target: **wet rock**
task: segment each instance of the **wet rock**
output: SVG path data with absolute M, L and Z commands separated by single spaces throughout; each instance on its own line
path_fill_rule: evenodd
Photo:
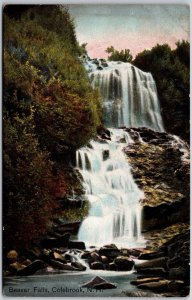
M 141 254 L 142 250 L 138 249 L 133 249 L 135 248 L 131 249 L 121 249 L 121 254 L 126 256 L 130 256 L 128 255 L 132 256 L 137 257 Z
M 102 154 L 103 156 L 103 161 L 107 160 L 109 157 L 109 150 L 103 150 Z
M 107 270 L 113 271 L 117 271 L 118 270 L 118 266 L 113 262 L 111 264 L 110 262 L 108 266 L 107 264 Z
M 155 292 L 161 293 L 168 292 L 169 290 L 169 288 L 168 288 L 171 281 L 169 280 L 161 280 L 157 282 L 142 283 L 144 284 L 137 285 L 138 288 L 143 289 L 147 289 L 151 290 Z
M 111 283 L 101 277 L 97 276 L 90 281 L 84 284 L 82 287 L 97 289 L 109 289 L 116 288 L 116 285 L 113 283 Z
M 136 269 L 139 270 L 145 268 L 145 269 L 148 268 L 166 268 L 167 266 L 167 258 L 165 257 L 159 257 L 161 258 L 152 259 L 145 262 L 141 263 L 137 265 L 136 264 Z
M 9 261 L 14 263 L 15 262 L 18 260 L 18 252 L 16 250 L 12 250 L 7 253 L 7 258 Z
M 152 252 L 142 253 L 140 254 L 138 258 L 138 259 L 145 260 L 149 260 L 161 257 L 165 255 L 166 254 L 162 251 L 156 252 L 150 251 Z
M 85 244 L 85 243 L 81 241 L 77 241 L 73 240 L 73 241 L 70 240 L 68 245 L 69 249 L 76 249 L 85 250 L 86 249 Z
M 16 274 L 18 270 L 19 271 L 21 269 L 25 268 L 26 266 L 25 265 L 18 262 L 15 262 L 9 265 L 9 270 L 12 274 Z
M 94 262 L 101 260 L 100 259 L 100 257 L 98 253 L 94 252 L 93 252 L 91 253 L 90 254 L 90 259 Z
M 27 266 L 17 271 L 17 275 L 20 276 L 29 276 L 34 274 L 39 270 L 45 268 L 45 263 L 42 261 L 40 260 L 36 260 Z
M 52 252 L 54 253 L 52 255 L 54 260 L 59 261 L 63 263 L 66 263 L 66 261 L 64 257 L 60 254 L 56 252 Z
M 33 262 L 29 259 L 25 259 L 22 263 L 23 265 L 27 266 L 31 264 Z
M 50 262 L 51 266 L 52 266 L 57 269 L 61 270 L 72 271 L 77 271 L 78 269 L 73 266 L 69 264 L 64 264 L 60 262 L 55 260 L 51 260 Z
M 172 293 L 179 292 L 184 286 L 184 282 L 182 281 L 177 280 L 175 281 L 171 281 L 168 285 L 168 291 Z
M 87 259 L 90 258 L 90 254 L 91 255 L 89 251 L 86 251 L 82 252 L 83 253 L 79 256 L 83 259 Z
M 149 276 L 153 275 L 156 276 L 160 276 L 165 277 L 167 274 L 166 270 L 163 268 L 141 268 L 136 270 L 138 271 L 136 272 L 143 274 L 147 274 Z
M 104 265 L 100 262 L 94 262 L 90 264 L 90 268 L 96 270 L 104 270 Z
M 81 271 L 85 271 L 86 270 L 86 266 L 85 266 L 79 262 L 72 262 L 71 265 L 72 266 Z
M 95 277 L 91 280 L 83 285 L 82 286 L 82 287 L 93 288 L 95 287 L 93 286 L 100 284 L 100 283 L 104 283 L 107 281 L 101 277 L 97 276 Z
M 134 265 L 134 261 L 131 259 L 127 257 L 121 256 L 118 257 L 114 259 L 114 263 L 117 265 L 118 271 L 128 271 L 132 270 L 132 269 Z
M 157 282 L 163 280 L 163 278 L 159 277 L 148 277 L 150 278 L 145 277 L 145 278 L 134 280 L 130 282 L 130 283 L 134 285 L 138 285 L 152 282 Z
M 120 250 L 116 248 L 112 247 L 105 246 L 99 249 L 99 255 L 108 257 L 109 258 L 113 258 L 117 257 L 120 253 Z
M 110 261 L 109 260 L 106 256 L 101 256 L 100 258 L 102 262 L 102 263 L 106 264 Z

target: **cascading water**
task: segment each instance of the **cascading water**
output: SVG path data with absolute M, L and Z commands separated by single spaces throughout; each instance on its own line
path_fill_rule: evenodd
M 122 126 L 131 127 L 140 127 L 144 126 L 160 132 L 165 130 L 164 129 L 160 109 L 155 82 L 151 74 L 143 72 L 129 63 L 112 62 L 108 62 L 108 66 L 101 70 L 96 69 L 92 67 L 93 63 L 88 62 L 88 68 L 91 68 L 90 77 L 94 88 L 99 88 L 103 99 L 103 116 L 104 122 L 107 127 L 114 127 L 116 128 Z
M 83 240 L 87 246 L 100 246 L 107 244 L 114 243 L 120 247 L 133 247 L 142 245 L 143 241 L 141 234 L 141 207 L 138 201 L 144 197 L 143 192 L 139 189 L 135 182 L 131 173 L 131 169 L 123 153 L 123 146 L 133 142 L 128 133 L 121 129 L 114 129 L 123 126 L 131 126 L 136 127 L 145 126 L 157 131 L 163 131 L 163 126 L 155 83 L 150 73 L 145 73 L 128 63 L 109 62 L 102 68 L 102 61 L 96 61 L 96 65 L 94 61 L 86 61 L 86 67 L 89 71 L 93 87 L 100 89 L 103 100 L 103 114 L 104 124 L 110 128 L 111 136 L 111 140 L 106 140 L 102 143 L 98 141 L 91 141 L 89 146 L 84 147 L 77 151 L 77 166 L 83 178 L 87 197 L 90 204 L 89 216 L 82 223 L 78 235 L 79 240 Z
M 127 133 L 122 130 L 115 129 L 111 129 L 111 140 L 103 144 L 95 141 L 91 142 L 89 147 L 84 147 L 77 152 L 77 164 L 83 177 L 87 196 L 90 204 L 89 216 L 83 222 L 80 228 L 78 238 L 86 242 L 86 246 L 101 246 L 107 243 L 114 243 L 120 246 L 135 245 L 135 242 L 141 242 L 141 208 L 138 201 L 143 197 L 143 193 L 139 189 L 135 183 L 131 174 L 130 168 L 122 151 L 123 147 L 130 139 Z

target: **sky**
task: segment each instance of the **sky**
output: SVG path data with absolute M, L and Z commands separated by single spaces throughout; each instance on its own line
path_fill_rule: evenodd
M 76 32 L 77 38 L 80 44 L 87 43 L 87 47 L 88 53 L 91 58 L 106 58 L 107 54 L 105 51 L 107 47 L 112 46 L 117 50 L 130 49 L 133 56 L 145 49 L 150 49 L 157 44 L 161 44 L 168 43 L 173 48 L 175 48 L 175 43 L 179 40 L 189 40 L 189 6 L 185 5 L 149 5 L 145 4 L 141 5 L 133 5 L 129 4 L 125 5 L 88 5 L 79 4 L 75 5 L 69 5 L 69 9 L 70 13 L 74 19 L 76 27 Z

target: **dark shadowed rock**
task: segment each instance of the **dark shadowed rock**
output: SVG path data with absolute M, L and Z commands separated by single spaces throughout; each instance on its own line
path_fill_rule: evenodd
M 94 262 L 90 264 L 90 268 L 94 270 L 104 270 L 104 266 L 103 263 L 99 262 Z
M 17 271 L 17 275 L 20 276 L 29 276 L 34 274 L 39 270 L 45 268 L 45 266 L 44 262 L 40 260 L 37 260 L 33 262 L 24 268 Z
M 69 233 L 65 233 L 65 234 L 61 236 L 58 238 L 52 237 L 44 239 L 41 243 L 43 247 L 48 249 L 50 248 L 63 247 L 67 247 L 69 243 L 70 234 Z
M 144 260 L 148 260 L 155 259 L 161 257 L 165 255 L 165 253 L 161 251 L 157 252 L 155 252 L 141 253 L 138 258 L 139 259 Z
M 138 269 L 137 272 L 141 274 L 147 274 L 148 276 L 152 275 L 157 276 L 161 276 L 165 277 L 167 273 L 164 268 L 140 268 L 142 269 Z
M 68 249 L 76 249 L 85 250 L 86 249 L 85 244 L 84 242 L 80 241 L 69 241 L 68 247 L 70 248 Z
M 172 279 L 181 279 L 185 280 L 187 276 L 187 274 L 186 269 L 180 266 L 181 267 L 175 268 L 171 268 L 169 271 L 169 278 Z
M 131 259 L 127 257 L 121 256 L 118 257 L 114 259 L 114 263 L 116 264 L 119 271 L 128 271 L 132 270 L 132 269 L 134 265 L 134 261 Z
M 171 281 L 169 280 L 160 280 L 162 281 L 154 282 L 144 283 L 136 286 L 141 289 L 149 289 L 155 292 L 161 293 L 166 292 L 168 292 L 169 291 L 168 287 Z
M 106 246 L 99 249 L 99 255 L 104 256 L 111 258 L 115 258 L 116 257 L 120 254 L 120 250 L 116 248 L 113 248 L 107 247 Z
M 113 262 L 111 263 L 108 265 L 107 264 L 107 269 L 111 271 L 117 271 L 118 270 L 118 266 Z

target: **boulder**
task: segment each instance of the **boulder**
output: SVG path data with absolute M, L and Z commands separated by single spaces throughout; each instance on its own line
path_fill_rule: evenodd
M 95 252 L 90 253 L 90 257 L 93 262 L 95 261 L 99 261 L 100 259 L 100 258 L 99 254 L 94 251 Z
M 73 240 L 73 241 L 70 240 L 68 245 L 69 249 L 76 249 L 85 250 L 86 249 L 85 244 L 85 243 L 81 241 L 77 241 Z
M 176 281 L 171 281 L 168 285 L 168 291 L 172 293 L 179 292 L 180 292 L 180 291 L 184 286 L 184 282 L 179 280 L 174 280 Z
M 102 154 L 103 158 L 103 161 L 107 160 L 109 157 L 109 150 L 103 150 Z
M 116 288 L 116 285 L 107 281 L 101 277 L 97 276 L 90 281 L 84 284 L 82 287 L 90 288 L 95 289 L 109 289 Z
M 187 276 L 187 274 L 186 269 L 180 266 L 181 267 L 175 268 L 171 268 L 169 271 L 169 278 L 172 279 L 181 279 L 185 280 Z
M 107 264 L 107 269 L 111 271 L 117 271 L 118 270 L 118 266 L 113 262 L 111 264 L 110 262 L 108 266 Z
M 152 259 L 145 262 L 141 263 L 137 265 L 136 264 L 136 269 L 139 270 L 145 268 L 166 268 L 167 266 L 167 257 L 159 257 L 161 258 Z
M 110 248 L 105 246 L 99 249 L 99 255 L 108 257 L 109 258 L 113 258 L 117 257 L 120 253 L 120 250 L 116 248 Z
M 134 265 L 134 261 L 131 259 L 127 257 L 121 256 L 119 256 L 114 259 L 114 263 L 117 265 L 118 271 L 128 271 L 132 270 L 132 269 Z
M 90 264 L 90 268 L 96 270 L 104 270 L 104 266 L 102 262 L 94 262 Z
M 13 263 L 17 261 L 18 257 L 18 254 L 16 250 L 12 250 L 8 252 L 7 254 L 7 258 L 10 262 L 14 262 Z
M 149 260 L 158 258 L 164 256 L 164 252 L 160 251 L 157 252 L 151 251 L 150 252 L 142 253 L 139 255 L 138 259 L 143 260 Z
M 109 259 L 105 256 L 101 256 L 100 258 L 101 262 L 105 264 L 109 262 Z
M 157 282 L 142 283 L 144 284 L 137 285 L 138 288 L 143 289 L 148 289 L 159 293 L 168 292 L 169 289 L 168 288 L 171 281 L 169 280 L 161 280 Z
M 60 262 L 55 260 L 51 260 L 50 262 L 51 266 L 52 266 L 57 269 L 62 270 L 73 271 L 77 271 L 78 269 L 73 266 L 72 266 L 69 264 L 64 264 Z
M 40 260 L 36 260 L 27 266 L 17 271 L 17 275 L 20 276 L 29 276 L 34 274 L 39 270 L 45 268 L 45 265 L 43 261 Z
M 64 257 L 60 254 L 56 252 L 53 252 L 52 255 L 54 260 L 59 261 L 63 263 L 66 263 L 66 261 Z
M 130 283 L 134 285 L 138 285 L 147 283 L 152 282 L 157 282 L 162 280 L 164 278 L 158 277 L 151 277 L 147 278 L 148 277 L 140 279 L 139 279 L 131 281 Z
M 160 276 L 164 277 L 168 274 L 167 273 L 164 268 L 140 268 L 142 269 L 137 269 L 137 272 L 143 274 L 158 276 Z
M 71 266 L 75 267 L 77 269 L 80 271 L 85 271 L 87 269 L 86 266 L 85 266 L 79 262 L 71 262 Z
M 106 280 L 105 280 L 101 277 L 97 276 L 95 277 L 90 281 L 86 283 L 83 285 L 81 286 L 83 287 L 90 288 L 94 288 L 95 285 L 106 282 Z
M 10 273 L 16 274 L 17 272 L 18 271 L 26 267 L 25 265 L 18 262 L 15 262 L 9 265 L 9 270 L 12 272 Z

